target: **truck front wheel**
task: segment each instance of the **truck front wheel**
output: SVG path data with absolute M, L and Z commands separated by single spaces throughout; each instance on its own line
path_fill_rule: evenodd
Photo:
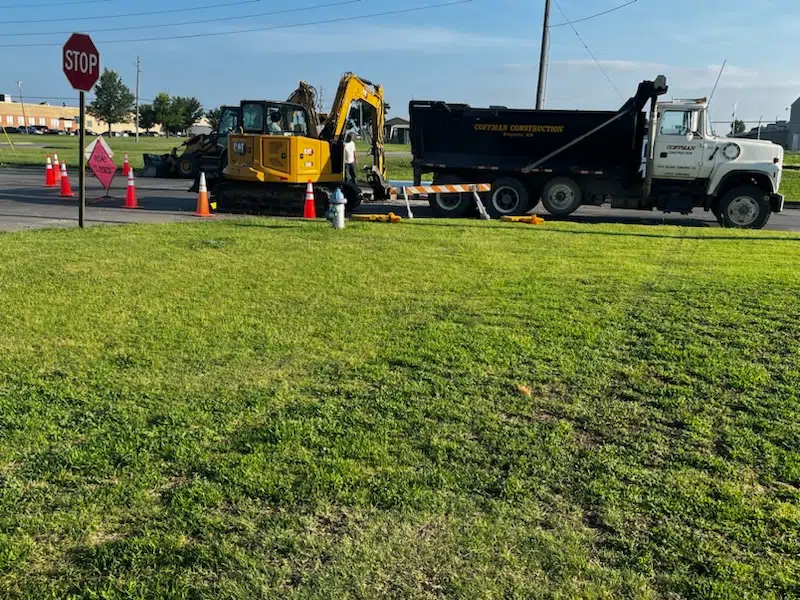
M 722 218 L 722 225 L 729 228 L 760 229 L 765 226 L 771 215 L 771 209 L 767 194 L 761 189 L 755 186 L 744 186 L 734 188 L 725 194 L 720 201 L 718 210 Z
M 542 202 L 545 208 L 551 215 L 558 216 L 567 216 L 574 212 L 581 204 L 582 199 L 580 187 L 574 180 L 564 177 L 558 177 L 548 182 L 545 186 L 542 192 Z
M 505 216 L 524 215 L 529 209 L 529 201 L 527 189 L 521 182 L 513 178 L 500 178 L 492 184 L 487 210 L 493 218 L 499 218 Z

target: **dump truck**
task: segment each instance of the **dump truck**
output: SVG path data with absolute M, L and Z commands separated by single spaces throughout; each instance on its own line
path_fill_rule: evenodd
M 779 192 L 782 174 L 783 147 L 767 141 L 719 137 L 712 130 L 707 98 L 658 102 L 669 89 L 664 75 L 640 83 L 635 94 L 617 111 L 588 111 L 511 109 L 501 106 L 474 108 L 466 104 L 416 100 L 409 103 L 410 129 L 415 185 L 419 184 L 424 174 L 433 174 L 433 184 L 464 183 L 491 183 L 491 189 L 483 200 L 490 214 L 497 217 L 523 214 L 535 207 L 540 199 L 545 210 L 554 216 L 568 216 L 581 206 L 610 204 L 612 208 L 647 210 L 686 214 L 698 209 L 712 212 L 723 227 L 762 229 L 773 213 L 783 211 L 784 199 Z M 474 209 L 471 194 L 433 194 L 428 197 L 433 213 L 443 217 L 461 217 Z M 649 102 L 649 114 L 642 112 Z
M 295 96 L 296 102 L 244 100 L 240 103 L 241 124 L 239 131 L 228 135 L 227 149 L 223 152 L 215 169 L 209 169 L 207 180 L 208 189 L 219 211 L 255 214 L 290 215 L 301 214 L 308 181 L 312 183 L 318 215 L 327 210 L 330 198 L 336 188 L 340 188 L 347 200 L 348 213 L 354 210 L 366 199 L 381 200 L 390 198 L 391 189 L 386 181 L 383 141 L 385 114 L 388 109 L 382 86 L 348 72 L 342 76 L 332 108 L 321 130 L 313 105 Z M 357 183 L 345 180 L 344 157 L 344 132 L 351 105 L 356 102 L 366 104 L 369 109 L 373 134 L 372 151 L 373 165 L 364 168 L 369 189 L 364 190 Z M 192 189 L 197 189 L 197 179 Z

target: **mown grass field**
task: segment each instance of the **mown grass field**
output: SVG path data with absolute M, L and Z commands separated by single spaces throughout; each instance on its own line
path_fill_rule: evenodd
M 403 598 L 791 598 L 800 593 L 800 353 L 798 236 L 779 233 L 555 223 L 534 227 L 477 222 L 415 221 L 396 225 L 352 224 L 338 233 L 322 222 L 235 220 L 193 224 L 42 231 L 0 235 L 0 585 L 2 598 Z
M 9 136 L 15 146 L 16 154 L 8 145 L 2 145 L 7 139 L 0 133 L 0 165 L 17 166 L 22 165 L 41 166 L 45 165 L 46 155 L 56 153 L 71 166 L 77 165 L 78 155 L 78 138 L 62 136 L 39 136 L 13 135 Z M 170 152 L 172 148 L 182 143 L 187 138 L 160 138 L 140 137 L 139 144 L 132 138 L 104 138 L 115 154 L 114 159 L 121 168 L 123 153 L 128 152 L 130 164 L 136 169 L 143 168 L 143 153 L 162 154 Z M 409 156 L 388 156 L 386 160 L 389 177 L 393 179 L 409 180 L 413 178 L 413 171 L 410 165 L 410 147 L 405 145 L 396 145 L 390 144 L 385 147 L 385 152 L 409 152 Z M 360 159 L 361 164 L 372 164 L 367 155 L 368 145 L 359 143 Z M 94 140 L 94 137 L 87 137 L 87 144 Z M 37 147 L 30 146 L 35 143 Z
M 788 201 L 796 202 L 800 202 L 800 171 L 792 171 L 786 170 L 783 174 L 780 191 L 780 193 L 784 195 Z
M 0 164 L 17 166 L 24 165 L 44 166 L 47 154 L 57 153 L 60 160 L 66 160 L 68 165 L 77 167 L 79 138 L 75 136 L 58 136 L 20 135 L 16 134 L 8 136 L 14 145 L 14 151 L 9 145 L 0 145 Z M 136 169 L 143 168 L 143 153 L 163 154 L 170 152 L 172 148 L 182 143 L 187 138 L 163 138 L 141 137 L 137 145 L 135 138 L 104 138 L 114 153 L 114 161 L 121 167 L 124 153 L 128 152 L 130 164 Z M 7 143 L 6 135 L 0 134 L 0 144 Z M 93 136 L 86 136 L 87 145 L 97 138 Z

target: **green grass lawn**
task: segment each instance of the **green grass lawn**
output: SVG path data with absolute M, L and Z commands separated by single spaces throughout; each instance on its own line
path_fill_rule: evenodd
M 327 223 L 254 219 L 176 225 L 54 230 L 0 235 L 0 536 L 0 598 L 399 598 L 796 598 L 800 568 L 800 325 L 798 318 L 800 236 L 779 233 L 555 223 L 538 226 L 418 220 L 397 225 L 355 224 L 336 232 Z
M 384 151 L 394 153 L 411 153 L 411 146 L 404 144 L 384 144 Z M 371 146 L 369 143 L 361 141 L 356 141 L 356 147 L 358 152 L 363 154 L 365 153 L 369 153 Z
M 79 138 L 75 136 L 10 135 L 15 151 L 7 145 L 1 145 L 8 142 L 5 135 L 0 134 L 0 164 L 9 165 L 31 165 L 44 166 L 47 154 L 58 154 L 60 160 L 66 160 L 68 165 L 77 166 Z M 168 153 L 174 147 L 182 143 L 187 138 L 163 138 L 141 137 L 138 144 L 134 138 L 104 138 L 114 153 L 114 161 L 121 167 L 126 151 L 129 156 L 129 161 L 135 170 L 143 167 L 143 153 L 161 154 Z M 88 135 L 85 141 L 87 145 L 97 138 Z M 32 143 L 38 147 L 31 147 Z
M 784 158 L 784 164 L 791 165 L 800 166 L 800 152 L 796 152 L 786 151 Z
M 796 171 L 784 170 L 780 189 L 780 193 L 784 195 L 788 201 L 800 202 L 800 171 Z

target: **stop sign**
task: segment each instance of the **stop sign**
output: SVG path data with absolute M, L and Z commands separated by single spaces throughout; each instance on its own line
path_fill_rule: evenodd
M 99 78 L 100 62 L 99 52 L 89 36 L 85 34 L 73 33 L 63 48 L 63 70 L 69 82 L 75 90 L 86 92 L 90 91 Z

